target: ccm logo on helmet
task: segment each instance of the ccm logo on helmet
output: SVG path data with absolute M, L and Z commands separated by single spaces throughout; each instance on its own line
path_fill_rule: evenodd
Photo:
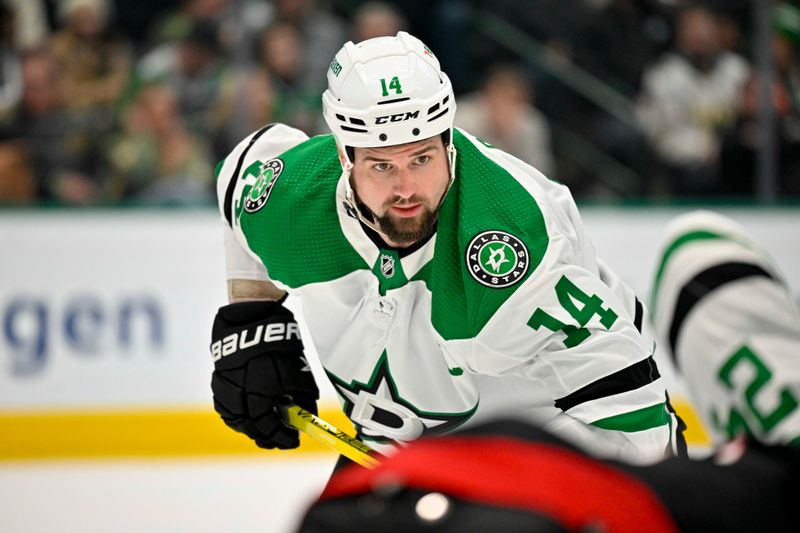
M 385 124 L 389 122 L 400 122 L 412 119 L 418 118 L 419 114 L 419 109 L 418 111 L 412 112 L 401 113 L 385 116 L 377 117 L 374 124 L 378 125 Z
M 301 340 L 298 324 L 293 322 L 288 324 L 280 323 L 276 323 L 265 325 L 259 325 L 252 336 L 248 340 L 249 330 L 246 329 L 228 336 L 211 344 L 211 353 L 213 361 L 215 362 L 240 350 L 252 347 L 260 343 L 269 343 L 284 340 L 289 340 L 293 339 Z

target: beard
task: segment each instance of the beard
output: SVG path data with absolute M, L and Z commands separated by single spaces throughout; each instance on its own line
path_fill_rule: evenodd
M 415 195 L 405 201 L 398 197 L 394 198 L 383 205 L 385 211 L 385 215 L 378 215 L 363 203 L 358 196 L 358 192 L 354 190 L 356 203 L 362 214 L 373 221 L 380 231 L 393 242 L 410 245 L 432 234 L 435 228 L 438 217 L 438 208 L 434 210 L 430 209 L 425 201 Z M 421 204 L 422 211 L 414 217 L 399 217 L 391 214 L 389 208 L 393 206 L 402 207 L 406 205 L 412 205 L 417 203 Z
M 387 209 L 386 213 L 382 216 L 373 215 L 376 224 L 387 237 L 394 242 L 412 244 L 430 235 L 434 230 L 439 211 L 435 212 L 423 204 L 421 213 L 413 217 L 397 217 L 391 214 Z M 399 204 L 391 204 L 396 205 L 403 207 Z M 413 200 L 408 203 L 414 203 Z

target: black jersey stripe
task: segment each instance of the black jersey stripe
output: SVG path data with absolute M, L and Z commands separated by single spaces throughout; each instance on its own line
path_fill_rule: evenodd
M 641 333 L 642 332 L 643 312 L 643 306 L 639 299 L 635 297 L 635 310 L 634 325 L 637 330 Z
M 225 219 L 232 228 L 233 195 L 245 158 L 247 154 L 254 144 L 259 138 L 276 124 L 273 123 L 266 126 L 254 134 L 247 146 L 242 152 L 237 162 L 235 170 L 227 187 L 223 206 Z
M 702 271 L 685 284 L 680 291 L 670 324 L 668 341 L 672 352 L 673 361 L 677 368 L 678 364 L 675 349 L 680 332 L 685 320 L 694 307 L 705 297 L 714 290 L 728 283 L 754 276 L 764 277 L 775 280 L 775 277 L 760 266 L 751 263 L 729 262 L 719 264 Z
M 555 401 L 555 406 L 564 412 L 576 406 L 586 402 L 634 390 L 644 386 L 658 379 L 660 375 L 656 364 L 652 356 L 589 384 L 566 396 Z

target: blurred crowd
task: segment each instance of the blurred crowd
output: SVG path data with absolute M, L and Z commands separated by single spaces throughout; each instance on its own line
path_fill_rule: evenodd
M 760 141 L 752 0 L 493 0 L 401 0 L 390 2 L 341 0 L 0 0 L 0 204 L 112 205 L 116 204 L 205 205 L 214 202 L 214 167 L 244 136 L 268 122 L 286 122 L 312 135 L 327 132 L 320 112 L 327 65 L 342 43 L 409 30 L 429 44 L 452 79 L 459 99 L 456 124 L 534 165 L 549 176 L 569 185 L 578 198 L 617 197 L 753 197 Z M 772 51 L 776 74 L 772 86 L 780 198 L 800 197 L 800 12 L 793 4 L 774 4 Z M 506 24 L 525 33 L 509 45 Z

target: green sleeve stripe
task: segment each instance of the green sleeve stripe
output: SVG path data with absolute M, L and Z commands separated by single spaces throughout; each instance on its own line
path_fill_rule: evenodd
M 602 419 L 591 423 L 591 425 L 598 427 L 602 429 L 629 432 L 636 432 L 654 428 L 669 424 L 670 419 L 666 408 L 666 404 L 662 403 L 656 405 Z
M 798 436 L 793 439 L 789 441 L 789 445 L 794 446 L 800 446 L 800 436 Z
M 721 234 L 709 231 L 694 231 L 682 235 L 676 239 L 666 248 L 656 273 L 650 300 L 650 308 L 651 312 L 655 312 L 656 306 L 656 299 L 662 278 L 668 262 L 672 255 L 683 246 L 689 243 L 700 240 L 719 239 L 726 239 L 727 237 Z

